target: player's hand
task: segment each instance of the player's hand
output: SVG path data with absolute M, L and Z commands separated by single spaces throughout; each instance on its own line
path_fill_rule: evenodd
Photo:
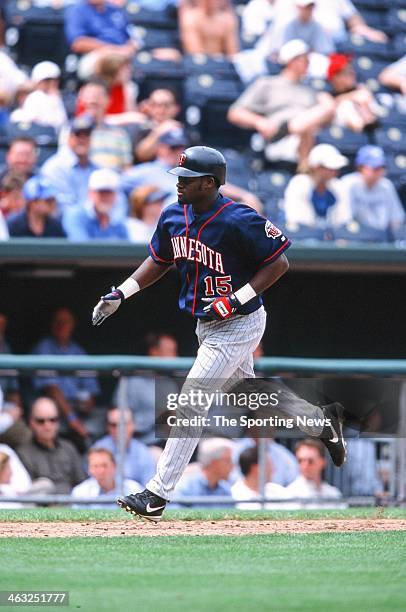
M 211 302 L 203 308 L 203 311 L 214 319 L 221 320 L 227 319 L 237 312 L 241 306 L 239 301 L 234 294 L 228 294 L 230 295 L 218 298 L 202 298 L 202 301 L 207 302 Z
M 106 318 L 113 314 L 119 307 L 124 299 L 123 292 L 113 287 L 112 288 L 111 292 L 103 296 L 95 307 L 92 314 L 92 324 L 98 326 L 102 324 Z

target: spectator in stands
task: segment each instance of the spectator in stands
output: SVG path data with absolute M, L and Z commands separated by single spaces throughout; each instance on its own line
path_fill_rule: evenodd
M 393 89 L 400 92 L 404 96 L 406 96 L 406 54 L 395 62 L 385 67 L 383 71 L 379 74 L 379 81 L 385 86 Z
M 198 448 L 198 456 L 199 470 L 184 478 L 175 490 L 176 496 L 189 497 L 197 497 L 204 496 L 210 497 L 219 496 L 231 497 L 231 485 L 229 478 L 233 468 L 232 454 L 233 448 L 233 443 L 229 440 L 222 438 L 209 438 L 201 441 Z M 231 502 L 230 504 L 220 505 L 223 508 L 232 506 Z M 195 508 L 202 507 L 198 504 L 189 504 Z M 212 508 L 217 506 L 211 505 Z
M 132 74 L 130 59 L 122 54 L 112 52 L 98 61 L 95 68 L 95 75 L 106 83 L 109 93 L 109 102 L 106 111 L 107 116 L 115 115 L 116 121 L 129 122 L 135 110 L 136 90 L 134 84 L 131 80 Z M 135 119 L 139 119 L 143 116 L 138 113 L 134 113 Z
M 14 489 L 11 484 L 12 471 L 11 466 L 10 458 L 8 454 L 4 452 L 0 451 L 0 504 L 0 508 L 19 508 L 23 506 L 17 502 L 3 502 L 1 499 L 3 497 L 15 497 L 19 495 Z
M 24 179 L 21 175 L 14 172 L 9 172 L 2 177 L 0 184 L 0 210 L 3 214 L 6 217 L 23 209 L 25 204 L 23 193 Z
M 350 199 L 353 219 L 362 225 L 379 230 L 390 231 L 396 229 L 405 223 L 405 213 L 393 183 L 385 176 L 386 158 L 382 148 L 370 145 L 365 145 L 359 149 L 355 162 L 357 167 L 356 171 L 345 176 L 341 179 L 346 196 Z
M 264 37 L 257 46 L 263 52 L 266 57 L 278 52 L 283 45 L 291 40 L 299 39 L 306 43 L 310 52 L 323 55 L 327 55 L 333 52 L 335 48 L 331 34 L 327 33 L 323 27 L 314 18 L 314 9 L 316 4 L 316 0 L 294 0 L 296 15 L 293 19 L 280 23 L 278 28 L 275 27 L 268 30 L 268 35 Z
M 116 404 L 123 403 L 131 410 L 135 425 L 135 432 L 138 439 L 148 444 L 154 443 L 155 439 L 154 429 L 155 425 L 155 409 L 165 405 L 165 398 L 171 393 L 177 393 L 179 389 L 175 381 L 168 376 L 160 376 L 158 380 L 150 376 L 133 376 L 121 379 L 114 395 Z M 149 333 L 145 339 L 147 357 L 172 358 L 178 357 L 178 345 L 175 337 L 164 333 Z
M 350 202 L 340 180 L 337 177 L 338 172 L 348 164 L 348 159 L 342 155 L 334 146 L 327 144 L 321 144 L 314 147 L 308 157 L 309 172 L 305 174 L 296 174 L 289 182 L 285 191 L 283 208 L 287 227 L 291 224 L 298 224 L 313 227 L 331 227 L 343 225 L 351 221 L 352 217 Z
M 87 199 L 89 178 L 93 171 L 97 169 L 95 165 L 89 158 L 91 136 L 95 121 L 89 116 L 83 115 L 72 120 L 66 145 L 59 149 L 57 153 L 46 160 L 41 169 L 41 173 L 47 178 L 58 193 L 58 204 L 62 213 L 69 208 L 84 204 Z
M 125 478 L 123 484 L 123 490 L 117 488 L 116 467 L 116 462 L 112 453 L 108 450 L 104 448 L 91 448 L 88 453 L 87 458 L 89 478 L 73 488 L 71 495 L 77 500 L 93 498 L 101 500 L 106 498 L 111 503 L 97 504 L 86 504 L 86 508 L 94 509 L 101 508 L 117 508 L 115 497 L 122 493 L 127 494 L 135 492 L 139 492 L 144 488 L 139 483 L 131 479 Z M 77 505 L 79 508 L 84 506 Z
M 369 127 L 376 127 L 376 123 L 380 108 L 373 95 L 365 85 L 357 83 L 356 75 L 351 63 L 351 57 L 343 54 L 331 54 L 327 70 L 327 78 L 331 87 L 331 92 L 335 100 L 336 108 L 334 119 L 334 123 L 351 129 L 356 132 L 360 132 Z
M 32 138 L 24 136 L 19 136 L 12 140 L 8 148 L 6 156 L 6 164 L 0 171 L 0 180 L 2 180 L 5 175 L 11 172 L 22 176 L 25 182 L 36 173 L 37 154 L 36 143 Z
M 275 11 L 274 6 L 276 0 L 250 0 L 244 7 L 241 18 L 242 37 L 246 40 L 254 40 L 270 28 L 275 16 Z
M 94 429 L 92 419 L 96 403 L 96 397 L 100 391 L 97 379 L 90 377 L 64 376 L 64 375 L 52 377 L 39 377 L 34 380 L 34 385 L 37 391 L 47 395 L 55 401 L 64 419 L 63 430 L 70 430 L 74 440 L 78 436 L 82 439 L 87 440 L 89 433 L 88 427 L 92 427 L 94 435 L 99 431 L 95 425 Z M 32 353 L 38 355 L 56 355 L 73 356 L 86 354 L 84 349 L 72 338 L 76 323 L 73 313 L 68 308 L 58 308 L 53 314 L 51 321 L 51 327 L 50 334 L 39 341 L 35 346 Z M 97 414 L 94 418 L 97 426 Z
M 382 31 L 369 27 L 351 0 L 320 0 L 315 3 L 314 17 L 320 24 L 336 43 L 346 40 L 348 33 L 355 34 L 376 42 L 385 42 L 387 39 L 386 34 Z M 274 26 L 276 30 L 281 26 L 279 24 L 290 20 L 295 0 L 276 0 L 275 5 L 275 9 Z
M 127 220 L 127 229 L 130 241 L 148 243 L 151 239 L 163 208 L 165 199 L 168 196 L 167 192 L 162 191 L 153 186 L 146 185 L 134 189 L 131 193 L 129 198 L 130 206 L 129 218 Z
M 158 140 L 156 160 L 150 162 L 146 162 L 135 166 L 124 175 L 122 181 L 122 185 L 125 192 L 129 194 L 134 188 L 145 185 L 156 185 L 159 189 L 168 193 L 165 204 L 169 204 L 177 201 L 176 183 L 168 172 L 169 169 L 178 163 L 179 156 L 187 145 L 188 141 L 187 135 L 182 128 L 174 128 L 161 134 Z
M 230 108 L 228 115 L 229 121 L 243 128 L 256 130 L 269 144 L 290 135 L 298 137 L 294 141 L 284 140 L 284 150 L 279 148 L 282 143 L 278 143 L 277 157 L 293 161 L 298 153 L 300 161 L 305 159 L 313 145 L 314 135 L 324 124 L 332 119 L 334 112 L 334 104 L 328 95 L 322 93 L 317 95 L 311 88 L 301 83 L 308 69 L 308 46 L 301 40 L 292 40 L 282 46 L 279 58 L 284 67 L 280 75 L 260 77 L 251 85 Z M 267 148 L 267 156 L 275 155 Z
M 231 488 L 232 498 L 243 502 L 243 500 L 251 500 L 260 496 L 260 470 L 257 447 L 249 447 L 240 454 L 239 461 L 239 466 L 243 477 L 236 481 Z M 265 455 L 265 485 L 264 494 L 267 499 L 282 499 L 290 497 L 285 487 L 271 482 L 272 478 L 272 464 L 269 455 Z M 236 508 L 256 510 L 261 509 L 261 503 L 237 503 Z M 271 508 L 287 509 L 286 503 L 268 503 L 264 507 L 268 509 Z
M 63 220 L 64 226 L 69 239 L 74 241 L 103 240 L 128 240 L 128 232 L 124 221 L 114 216 L 114 209 L 118 203 L 119 187 L 120 180 L 117 173 L 109 169 L 99 169 L 90 174 L 88 200 L 84 206 L 71 208 L 65 212 Z
M 135 430 L 133 416 L 131 410 L 124 410 L 125 446 L 124 474 L 126 478 L 132 479 L 140 483 L 143 487 L 155 473 L 155 461 L 152 454 L 146 445 L 142 442 L 132 437 Z M 93 447 L 106 449 L 113 454 L 117 463 L 119 455 L 119 434 L 120 410 L 114 407 L 109 410 L 107 416 L 107 434 L 96 442 Z
M 10 216 L 7 220 L 10 237 L 65 238 L 66 235 L 60 221 L 54 217 L 56 209 L 56 192 L 49 181 L 45 178 L 41 176 L 34 176 L 27 181 L 24 186 L 23 192 L 26 203 L 25 209 Z
M 51 482 L 52 492 L 62 494 L 69 494 L 74 487 L 85 479 L 81 458 L 77 451 L 70 442 L 59 437 L 59 420 L 57 404 L 49 398 L 40 397 L 32 405 L 29 423 L 33 433 L 32 441 L 18 448 L 18 454 L 34 482 L 37 478 L 47 478 Z
M 336 488 L 323 481 L 322 475 L 326 464 L 325 455 L 325 448 L 322 442 L 317 439 L 306 439 L 301 441 L 296 445 L 295 452 L 300 468 L 300 475 L 287 487 L 287 491 L 292 498 L 323 498 L 335 500 L 339 500 L 342 496 L 340 491 Z M 310 505 L 306 504 L 305 508 L 321 508 L 344 507 L 340 502 L 327 505 L 318 502 Z
M 27 76 L 17 65 L 9 55 L 5 49 L 3 49 L 0 43 L 0 97 L 4 98 L 8 105 L 11 103 L 18 88 L 21 85 L 27 81 Z
M 166 88 L 157 88 L 150 93 L 149 97 L 142 101 L 139 106 L 140 111 L 144 114 L 147 120 L 140 128 L 138 133 L 135 137 L 135 154 L 138 161 L 143 162 L 152 160 L 156 157 L 160 137 L 164 134 L 172 130 L 181 129 L 182 125 L 177 119 L 181 109 L 174 92 L 170 89 Z
M 13 122 L 24 122 L 35 123 L 39 125 L 51 126 L 58 130 L 62 128 L 67 122 L 67 114 L 62 99 L 59 87 L 59 81 L 61 74 L 60 68 L 54 62 L 48 61 L 42 61 L 34 66 L 31 75 L 31 80 L 34 85 L 34 91 L 27 96 L 22 106 L 12 113 L 10 119 Z
M 109 125 L 106 121 L 106 112 L 109 102 L 108 89 L 105 83 L 99 80 L 92 80 L 82 86 L 78 92 L 76 116 L 85 114 L 90 116 L 94 119 L 96 126 L 92 133 L 91 137 L 90 160 L 97 166 L 104 168 L 110 168 L 117 171 L 125 169 L 129 167 L 132 161 L 132 147 L 130 139 L 126 131 L 119 127 Z
M 74 53 L 86 56 L 79 66 L 79 75 L 81 79 L 86 79 L 93 73 L 96 62 L 101 58 L 113 52 L 122 54 L 125 58 L 131 58 L 135 53 L 138 47 L 137 43 L 132 39 L 129 31 L 127 18 L 125 10 L 121 7 L 104 0 L 81 0 L 76 3 L 66 12 L 65 25 L 65 32 L 68 43 Z
M 28 472 L 15 451 L 6 444 L 0 444 L 0 452 L 8 456 L 11 475 L 10 481 L 8 483 L 14 493 L 18 495 L 28 492 L 32 486 L 32 482 Z
M 8 227 L 4 216 L 2 211 L 0 209 L 0 241 L 8 240 L 9 236 Z
M 299 472 L 297 460 L 293 454 L 283 445 L 268 437 L 266 444 L 266 449 L 272 465 L 272 482 L 280 485 L 284 487 L 288 485 L 295 479 Z M 256 447 L 258 443 L 258 438 L 251 437 L 241 439 L 236 441 L 235 452 L 235 459 L 238 463 L 239 455 L 248 448 Z M 252 428 L 250 433 L 255 434 Z
M 181 41 L 184 53 L 189 54 L 203 54 L 215 56 L 222 55 L 232 58 L 239 50 L 238 19 L 230 0 L 202 0 L 197 4 L 187 0 L 182 0 L 179 11 L 179 28 Z

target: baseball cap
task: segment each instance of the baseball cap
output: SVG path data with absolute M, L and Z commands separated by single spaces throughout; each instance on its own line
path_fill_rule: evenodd
M 77 133 L 83 131 L 92 131 L 95 126 L 94 119 L 89 115 L 85 114 L 75 118 L 71 121 L 70 126 L 70 132 Z
M 90 190 L 99 191 L 118 191 L 120 183 L 119 175 L 114 171 L 110 169 L 106 168 L 98 169 L 91 173 L 88 186 Z
M 327 69 L 327 79 L 330 80 L 338 73 L 342 70 L 349 64 L 351 63 L 352 57 L 351 55 L 335 53 L 329 56 L 329 61 Z
M 186 132 L 181 128 L 176 128 L 163 133 L 159 138 L 159 142 L 167 145 L 173 147 L 185 147 L 188 143 L 188 138 Z
M 151 193 L 144 199 L 147 204 L 157 202 L 163 200 L 170 195 L 169 192 L 167 192 L 163 190 L 156 190 Z
M 285 65 L 297 57 L 309 53 L 310 49 L 308 45 L 302 40 L 298 39 L 292 39 L 286 43 L 282 46 L 279 52 L 279 63 Z
M 57 79 L 60 77 L 61 73 L 60 69 L 56 63 L 49 61 L 43 61 L 35 65 L 31 73 L 31 80 L 37 83 L 43 80 L 48 79 Z
M 49 181 L 45 178 L 41 176 L 34 176 L 27 181 L 24 185 L 23 189 L 23 193 L 24 197 L 27 202 L 40 199 L 48 199 L 56 197 L 56 190 Z
M 356 165 L 361 166 L 368 166 L 372 168 L 377 168 L 381 167 L 386 166 L 386 160 L 384 152 L 382 148 L 377 146 L 371 145 L 365 145 L 359 149 L 355 161 Z
M 310 151 L 308 162 L 310 167 L 314 167 L 321 166 L 328 169 L 335 170 L 339 170 L 348 164 L 348 158 L 342 155 L 337 148 L 329 144 L 319 144 Z

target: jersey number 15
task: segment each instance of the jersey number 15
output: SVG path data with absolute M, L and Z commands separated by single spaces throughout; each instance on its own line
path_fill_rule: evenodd
M 212 297 L 216 295 L 227 295 L 232 293 L 231 276 L 229 275 L 227 276 L 218 276 L 214 277 L 210 276 L 206 276 L 204 279 L 205 287 L 205 296 Z

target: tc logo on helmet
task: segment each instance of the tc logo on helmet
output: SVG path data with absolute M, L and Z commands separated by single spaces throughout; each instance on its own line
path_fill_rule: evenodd
M 273 225 L 271 221 L 267 220 L 265 224 L 265 232 L 267 237 L 270 238 L 275 239 L 280 236 L 282 235 L 282 231 L 274 225 Z
M 180 156 L 178 165 L 180 166 L 184 166 L 184 165 L 186 161 L 186 154 L 184 153 L 183 152 Z

